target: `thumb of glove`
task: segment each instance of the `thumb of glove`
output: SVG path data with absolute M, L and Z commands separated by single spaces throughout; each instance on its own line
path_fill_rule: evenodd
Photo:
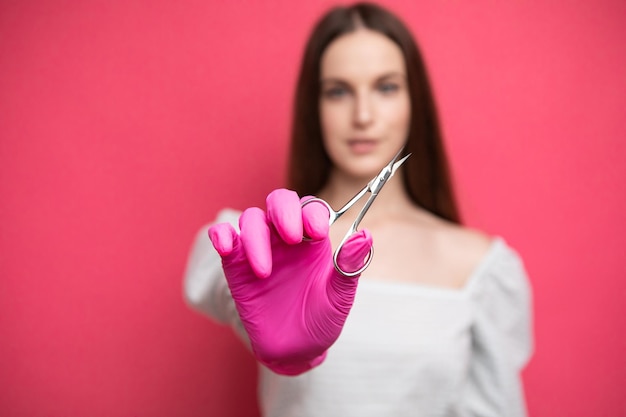
M 337 263 L 343 271 L 356 271 L 363 267 L 368 256 L 371 256 L 370 251 L 373 244 L 372 237 L 367 229 L 363 229 L 352 235 L 345 243 L 338 255 L 337 259 Z M 335 269 L 329 281 L 328 295 L 330 300 L 336 308 L 344 314 L 348 314 L 353 303 L 360 274 L 353 277 L 347 277 Z

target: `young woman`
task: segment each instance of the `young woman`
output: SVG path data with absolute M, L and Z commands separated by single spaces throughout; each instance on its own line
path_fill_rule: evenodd
M 525 410 L 520 373 L 531 353 L 530 290 L 521 260 L 501 237 L 490 237 L 460 225 L 431 91 L 421 57 L 409 31 L 392 13 L 369 3 L 331 9 L 317 24 L 307 44 L 296 93 L 290 164 L 290 190 L 277 190 L 268 195 L 267 210 L 223 211 L 210 231 L 212 246 L 204 228 L 199 234 L 190 257 L 185 280 L 185 294 L 191 306 L 217 320 L 234 326 L 260 362 L 260 404 L 264 416 L 524 416 Z M 328 228 L 328 210 L 320 203 L 301 205 L 312 194 L 338 209 L 375 176 L 401 148 L 412 154 L 381 192 L 361 223 L 362 229 L 350 239 L 338 257 L 343 269 L 359 269 L 373 244 L 376 253 L 369 267 L 359 276 L 350 279 L 334 269 L 331 256 L 360 207 L 353 209 Z

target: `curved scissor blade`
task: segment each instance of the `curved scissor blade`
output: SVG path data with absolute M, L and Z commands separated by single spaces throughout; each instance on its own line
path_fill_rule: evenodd
M 394 163 L 391 169 L 391 173 L 389 177 L 389 178 L 394 175 L 396 171 L 411 155 L 410 153 L 398 161 Z
M 400 156 L 404 149 L 403 147 L 381 171 L 368 185 L 369 190 L 373 194 L 377 194 L 380 190 L 385 184 L 394 174 L 397 169 L 402 165 L 411 154 L 407 155 L 400 160 L 396 161 Z

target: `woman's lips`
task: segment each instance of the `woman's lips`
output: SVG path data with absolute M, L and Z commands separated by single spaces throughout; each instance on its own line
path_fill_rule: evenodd
M 348 145 L 352 153 L 359 155 L 366 154 L 372 152 L 375 148 L 377 144 L 377 141 L 372 139 L 351 139 L 348 141 Z

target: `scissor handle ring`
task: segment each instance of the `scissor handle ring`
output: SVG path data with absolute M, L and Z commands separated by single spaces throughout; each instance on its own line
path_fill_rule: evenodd
M 354 277 L 359 275 L 367 269 L 371 262 L 373 257 L 373 250 L 374 252 L 373 246 L 371 246 L 365 263 L 361 268 L 356 271 L 351 272 L 342 270 L 337 261 L 338 255 L 340 251 L 343 247 L 343 243 L 348 239 L 346 238 L 335 251 L 333 258 L 334 267 L 338 272 L 347 277 Z
M 359 275 L 369 267 L 373 257 L 373 245 L 370 249 L 364 265 L 359 269 L 355 271 L 345 271 L 338 265 L 338 255 L 344 244 L 352 234 L 356 232 L 356 228 L 354 225 L 348 232 L 335 251 L 333 257 L 334 266 L 337 272 L 347 277 L 353 277 Z M 301 208 L 311 203 L 316 202 L 323 204 L 329 211 L 330 216 L 329 221 L 329 225 L 332 225 L 341 214 L 337 212 L 324 200 L 316 197 L 309 198 L 301 203 Z M 304 236 L 303 240 L 311 240 Z
M 326 207 L 328 209 L 329 213 L 329 225 L 332 225 L 339 216 L 338 215 L 332 207 L 324 200 L 320 198 L 316 197 L 311 197 L 301 203 L 301 208 L 304 208 L 305 206 L 314 202 L 320 203 Z

